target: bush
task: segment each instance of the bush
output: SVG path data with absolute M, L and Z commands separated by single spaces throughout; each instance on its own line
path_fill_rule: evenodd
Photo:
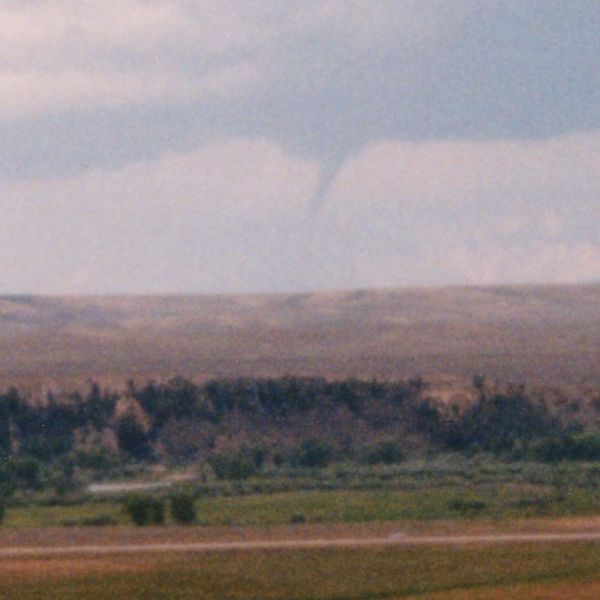
M 170 509 L 171 515 L 174 521 L 181 524 L 190 524 L 194 522 L 196 518 L 196 509 L 193 495 L 181 493 L 175 495 L 170 498 Z
M 545 462 L 557 462 L 563 460 L 584 460 L 589 461 L 600 460 L 600 434 L 580 434 L 576 435 L 567 435 L 552 437 L 542 438 L 532 443 L 529 450 L 532 458 Z
M 482 511 L 486 508 L 486 504 L 482 501 L 478 500 L 462 499 L 456 499 L 449 501 L 448 508 L 453 511 L 457 511 L 461 513 L 477 513 Z
M 240 452 L 228 453 L 215 454 L 210 457 L 208 461 L 214 472 L 216 477 L 221 480 L 239 480 L 246 479 L 251 476 L 256 472 L 256 466 L 254 461 Z
M 522 387 L 508 389 L 505 393 L 493 395 L 489 397 L 483 396 L 459 418 L 449 424 L 445 433 L 445 442 L 448 447 L 455 450 L 484 450 L 499 453 L 510 450 L 517 440 L 528 441 L 547 433 L 560 433 L 560 425 L 543 404 L 528 395 Z
M 89 469 L 98 472 L 105 473 L 116 467 L 118 463 L 118 458 L 113 452 L 102 446 L 96 446 L 79 450 L 76 455 L 76 462 L 77 466 L 83 469 Z
M 126 503 L 126 510 L 132 520 L 136 525 L 141 526 L 152 524 L 159 525 L 164 524 L 165 520 L 165 508 L 164 504 L 161 500 L 147 496 L 138 495 L 129 497 Z
M 15 478 L 19 486 L 30 489 L 37 489 L 41 486 L 40 473 L 40 464 L 35 458 L 24 458 L 16 460 L 13 464 Z
M 404 455 L 400 446 L 397 442 L 391 441 L 385 441 L 377 444 L 366 446 L 364 450 L 364 461 L 370 464 L 380 464 L 382 463 L 387 465 L 398 464 L 404 460 Z
M 309 439 L 303 441 L 297 449 L 295 455 L 295 461 L 299 466 L 315 468 L 322 468 L 327 466 L 331 460 L 333 452 L 331 446 L 326 442 L 313 439 Z
M 98 516 L 80 519 L 65 519 L 60 522 L 61 526 L 66 527 L 97 527 L 114 526 L 118 525 L 118 521 L 110 515 L 103 514 Z
M 4 519 L 5 513 L 5 506 L 6 506 L 4 501 L 1 497 L 0 500 L 0 525 L 2 524 Z

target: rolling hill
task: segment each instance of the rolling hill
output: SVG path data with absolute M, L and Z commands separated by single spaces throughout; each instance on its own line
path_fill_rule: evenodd
M 560 385 L 600 385 L 600 285 L 584 285 L 375 290 L 287 295 L 79 297 L 0 296 L 0 386 L 52 384 L 70 387 L 88 379 L 120 384 L 130 378 L 140 380 L 177 374 L 199 380 L 214 376 L 322 375 L 330 377 L 389 378 L 423 376 L 469 378 L 476 372 L 505 381 Z

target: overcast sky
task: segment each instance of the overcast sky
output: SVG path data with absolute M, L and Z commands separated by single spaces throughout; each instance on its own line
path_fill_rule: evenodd
M 148 293 L 300 291 L 318 289 L 463 284 L 600 281 L 600 2 L 596 0 L 259 0 L 0 0 L 0 293 Z

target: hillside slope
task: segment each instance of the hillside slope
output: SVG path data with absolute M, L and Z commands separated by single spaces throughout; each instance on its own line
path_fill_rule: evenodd
M 332 377 L 409 377 L 414 375 L 468 377 L 477 372 L 505 380 L 567 385 L 600 385 L 600 285 L 574 285 L 388 290 L 337 292 L 294 295 L 189 296 L 153 297 L 0 297 L 0 384 L 56 381 L 67 385 L 91 378 L 120 383 L 129 378 L 144 379 L 178 374 L 198 379 L 214 376 L 321 375 Z

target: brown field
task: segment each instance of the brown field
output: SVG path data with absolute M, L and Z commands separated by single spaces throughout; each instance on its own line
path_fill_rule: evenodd
M 600 285 L 572 285 L 337 292 L 296 295 L 150 297 L 0 297 L 0 387 L 14 383 L 28 386 L 53 383 L 60 387 L 74 387 L 91 378 L 120 387 L 129 378 L 140 380 L 177 374 L 199 380 L 215 376 L 276 376 L 285 374 L 393 378 L 421 375 L 465 379 L 480 371 L 492 379 L 564 386 L 600 385 Z
M 154 598 L 307 599 L 375 599 L 408 598 L 431 599 L 555 599 L 592 600 L 600 589 L 600 542 L 473 544 L 464 546 L 331 548 L 239 551 L 179 554 L 163 553 L 41 558 L 3 558 L 0 562 L 0 594 L 2 598 Z M 131 528 L 56 530 L 2 531 L 0 546 L 39 544 L 52 547 L 58 544 L 150 543 L 160 541 L 244 539 L 302 539 L 365 535 L 385 535 L 400 529 L 416 534 L 443 534 L 457 530 L 454 522 L 428 524 L 390 523 L 374 525 L 323 525 L 265 528 L 152 528 L 145 530 Z M 561 520 L 553 522 L 538 520 L 506 524 L 499 530 L 492 523 L 478 522 L 462 524 L 461 532 L 475 534 L 494 532 L 585 532 L 598 527 L 598 518 Z
M 0 529 L 0 549 L 10 547 L 52 547 L 72 545 L 154 544 L 169 542 L 186 543 L 222 541 L 227 542 L 267 540 L 324 539 L 387 537 L 400 531 L 411 536 L 441 536 L 511 534 L 543 534 L 547 533 L 574 534 L 600 531 L 600 516 L 549 518 L 505 520 L 477 520 L 401 521 L 350 523 L 316 523 L 292 525 L 252 526 L 195 526 L 139 527 L 129 526 L 107 527 L 44 527 L 34 528 L 4 527 Z

